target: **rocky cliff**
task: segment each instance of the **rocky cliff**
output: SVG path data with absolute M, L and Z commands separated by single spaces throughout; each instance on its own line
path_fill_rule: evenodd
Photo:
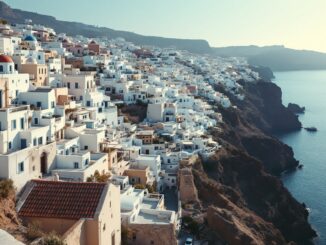
M 271 134 L 301 130 L 301 124 L 298 119 L 299 118 L 284 106 L 281 99 L 282 93 L 280 88 L 273 83 L 260 80 L 255 83 L 248 83 L 244 81 L 240 81 L 243 87 L 245 98 L 242 102 L 229 93 L 218 87 L 216 89 L 228 94 L 236 108 L 225 109 L 219 108 L 223 116 L 224 123 L 222 126 L 222 132 L 217 135 L 213 132 L 215 136 L 235 146 L 240 149 L 245 151 L 252 156 L 262 161 L 266 171 L 272 174 L 277 175 L 284 171 L 298 166 L 298 161 L 294 159 L 292 149 L 278 140 Z
M 219 109 L 223 116 L 224 122 L 221 126 L 222 130 L 212 129 L 210 133 L 223 147 L 213 157 L 205 161 L 198 161 L 192 168 L 193 177 L 200 204 L 202 214 L 206 216 L 206 227 L 215 233 L 217 237 L 230 244 L 286 244 L 290 242 L 300 244 L 309 244 L 312 237 L 316 235 L 307 220 L 308 214 L 303 204 L 296 201 L 283 185 L 277 175 L 283 171 L 297 166 L 298 162 L 294 159 L 292 149 L 271 135 L 271 133 L 291 131 L 300 129 L 301 125 L 296 116 L 281 104 L 281 90 L 273 83 L 261 81 L 254 83 L 241 82 L 246 97 L 244 101 L 240 101 L 228 94 L 236 108 Z

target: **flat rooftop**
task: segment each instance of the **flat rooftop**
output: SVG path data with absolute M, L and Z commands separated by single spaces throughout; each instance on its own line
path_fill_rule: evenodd
M 144 199 L 141 205 L 141 208 L 146 209 L 156 209 L 159 203 L 159 199 Z
M 165 212 L 159 211 L 151 213 L 145 212 L 142 210 L 141 210 L 138 215 L 134 223 L 143 224 L 170 224 L 171 217 L 173 212 Z

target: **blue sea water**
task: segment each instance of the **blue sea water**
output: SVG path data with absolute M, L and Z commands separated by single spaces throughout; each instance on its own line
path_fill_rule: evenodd
M 296 199 L 300 202 L 304 202 L 310 210 L 310 215 L 309 220 L 313 227 L 317 232 L 319 236 L 315 241 L 315 244 L 326 244 L 326 71 L 297 71 L 293 72 L 276 72 L 274 82 L 281 87 L 283 95 L 282 99 L 285 106 L 290 102 L 296 103 L 307 108 L 305 114 L 299 116 L 299 120 L 302 122 L 303 126 L 317 126 L 318 132 L 314 133 L 304 130 L 279 136 L 282 141 L 292 147 L 296 158 L 304 165 L 303 169 L 284 174 L 282 178 L 285 185 Z

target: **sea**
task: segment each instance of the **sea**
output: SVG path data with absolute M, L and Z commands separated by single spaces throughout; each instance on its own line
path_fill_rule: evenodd
M 282 99 L 284 106 L 290 102 L 305 106 L 306 110 L 304 114 L 299 115 L 299 119 L 304 127 L 315 127 L 319 130 L 316 132 L 309 132 L 303 129 L 299 131 L 282 135 L 278 135 L 279 139 L 293 148 L 295 157 L 303 165 L 302 169 L 282 174 L 283 183 L 297 200 L 302 203 L 304 202 L 310 211 L 309 221 L 318 234 L 318 238 L 314 239 L 314 243 L 319 245 L 326 244 L 326 71 L 293 71 L 289 72 L 276 72 L 274 81 L 282 90 Z

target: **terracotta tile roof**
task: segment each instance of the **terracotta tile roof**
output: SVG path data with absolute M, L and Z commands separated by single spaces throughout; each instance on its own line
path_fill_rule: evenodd
M 71 219 L 90 218 L 94 218 L 94 216 L 106 183 L 91 183 L 71 182 L 53 181 L 33 180 L 34 186 L 22 206 L 18 213 L 19 216 L 26 217 L 36 217 L 59 218 Z

